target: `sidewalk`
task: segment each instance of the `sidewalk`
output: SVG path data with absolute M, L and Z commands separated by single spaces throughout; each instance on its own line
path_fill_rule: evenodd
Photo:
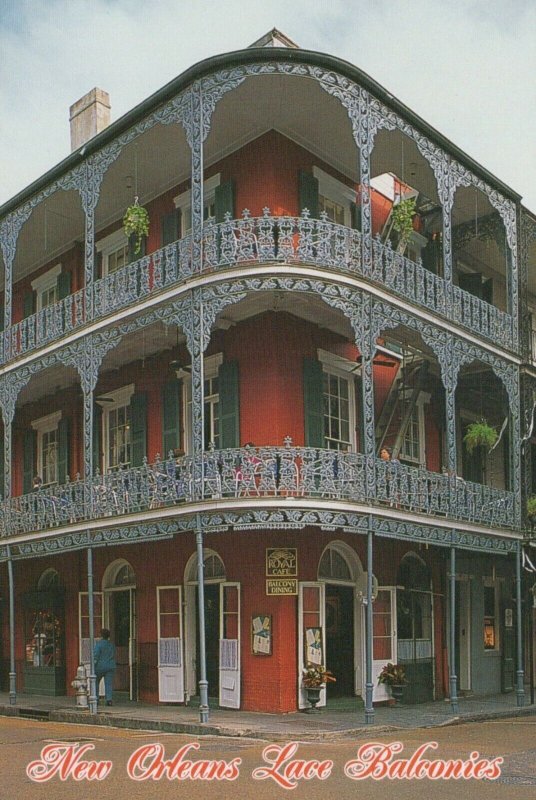
M 363 707 L 358 699 L 349 698 L 347 710 L 325 709 L 313 714 L 298 712 L 281 715 L 211 708 L 209 722 L 201 725 L 197 706 L 159 706 L 128 702 L 115 704 L 111 707 L 100 706 L 96 716 L 76 707 L 74 698 L 18 695 L 16 706 L 10 706 L 8 693 L 0 693 L 0 715 L 50 720 L 56 722 L 103 725 L 122 728 L 191 734 L 196 737 L 206 735 L 249 737 L 266 741 L 311 740 L 365 736 L 368 732 L 391 731 L 400 729 L 433 727 L 487 719 L 536 714 L 536 705 L 530 705 L 530 694 L 525 696 L 525 707 L 517 708 L 515 693 L 486 696 L 474 696 L 459 698 L 459 714 L 453 715 L 448 700 L 410 706 L 376 708 L 374 724 L 365 725 Z

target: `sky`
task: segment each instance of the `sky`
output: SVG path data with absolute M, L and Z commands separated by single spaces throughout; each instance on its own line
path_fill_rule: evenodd
M 275 26 L 303 48 L 329 53 L 358 66 L 493 174 L 522 196 L 524 205 L 536 213 L 536 2 L 532 0 L 263 0 L 37 0 L 0 0 L 0 205 L 70 154 L 69 106 L 96 85 L 110 93 L 113 121 L 193 64 L 214 54 L 245 48 Z

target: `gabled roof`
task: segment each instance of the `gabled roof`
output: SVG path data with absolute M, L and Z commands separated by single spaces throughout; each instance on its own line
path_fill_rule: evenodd
M 299 49 L 299 46 L 283 33 L 276 28 L 273 29 L 250 45 L 249 48 L 266 47 L 282 47 Z

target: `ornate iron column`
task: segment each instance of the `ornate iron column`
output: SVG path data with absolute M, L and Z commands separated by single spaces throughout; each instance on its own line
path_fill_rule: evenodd
M 93 573 L 93 555 L 92 548 L 88 546 L 87 553 L 87 569 L 88 591 L 89 634 L 90 656 L 89 687 L 89 696 L 88 700 L 89 712 L 93 714 L 97 714 L 98 699 L 95 670 L 94 653 L 94 596 Z
M 9 616 L 10 638 L 10 661 L 9 684 L 9 695 L 10 705 L 15 705 L 17 700 L 16 691 L 16 677 L 15 654 L 15 619 L 14 596 L 14 586 L 13 567 L 11 553 L 9 545 L 7 545 L 8 563 L 9 595 Z
M 362 365 L 361 378 L 362 393 L 363 435 L 364 441 L 362 445 L 365 463 L 365 487 L 366 497 L 369 501 L 375 498 L 376 492 L 376 476 L 375 463 L 376 459 L 375 444 L 374 386 L 373 379 L 373 359 L 375 347 L 375 327 L 372 321 L 372 312 L 373 302 L 371 296 L 363 294 L 362 298 L 361 323 L 363 327 L 363 334 L 358 342 L 362 355 Z
M 205 623 L 204 592 L 204 563 L 203 532 L 200 514 L 196 514 L 196 543 L 197 559 L 198 581 L 198 596 L 199 616 L 198 620 L 199 628 L 199 676 L 200 706 L 199 710 L 201 723 L 205 723 L 209 721 L 208 687 L 206 668 L 206 646 Z
M 369 516 L 369 524 L 367 536 L 367 595 L 366 600 L 367 604 L 366 611 L 366 672 L 365 695 L 365 724 L 373 724 L 375 715 L 373 704 L 372 659 L 373 661 L 373 616 L 372 595 L 373 573 L 373 530 L 371 518 Z
M 516 623 L 517 645 L 517 655 L 516 688 L 517 706 L 520 707 L 524 706 L 525 699 L 524 682 L 523 657 L 522 612 L 522 588 L 521 565 L 522 546 L 520 541 L 518 541 L 516 555 Z
M 456 551 L 453 543 L 450 549 L 450 573 L 448 574 L 449 582 L 449 617 L 450 621 L 449 640 L 448 654 L 449 674 L 450 698 L 451 709 L 453 713 L 458 713 L 457 681 L 455 659 L 456 629 L 455 603 L 456 597 Z

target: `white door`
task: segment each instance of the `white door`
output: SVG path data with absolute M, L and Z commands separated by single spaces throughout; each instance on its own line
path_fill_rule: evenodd
M 397 657 L 396 624 L 396 591 L 394 587 L 383 587 L 378 590 L 376 598 L 373 604 L 373 642 L 372 667 L 373 701 L 383 701 L 390 698 L 389 689 L 383 684 L 378 684 L 378 676 L 384 665 L 389 662 L 396 663 Z
M 240 705 L 240 681 L 241 677 L 240 662 L 240 584 L 226 582 L 220 584 L 220 626 L 219 649 L 219 706 L 238 709 Z
M 89 614 L 89 594 L 86 592 L 79 592 L 79 664 L 89 667 L 90 661 L 90 637 Z M 101 630 L 103 626 L 103 611 L 102 592 L 93 592 L 94 618 L 93 635 L 94 641 L 100 638 Z
M 184 702 L 184 677 L 182 615 L 182 586 L 163 586 L 157 588 L 157 625 L 158 647 L 158 670 L 159 702 Z
M 298 592 L 298 677 L 299 693 L 298 697 L 299 709 L 308 707 L 306 692 L 302 687 L 302 671 L 307 666 L 326 666 L 325 649 L 325 584 L 316 582 L 300 582 Z M 320 694 L 320 700 L 317 706 L 326 706 L 326 691 L 324 687 Z

